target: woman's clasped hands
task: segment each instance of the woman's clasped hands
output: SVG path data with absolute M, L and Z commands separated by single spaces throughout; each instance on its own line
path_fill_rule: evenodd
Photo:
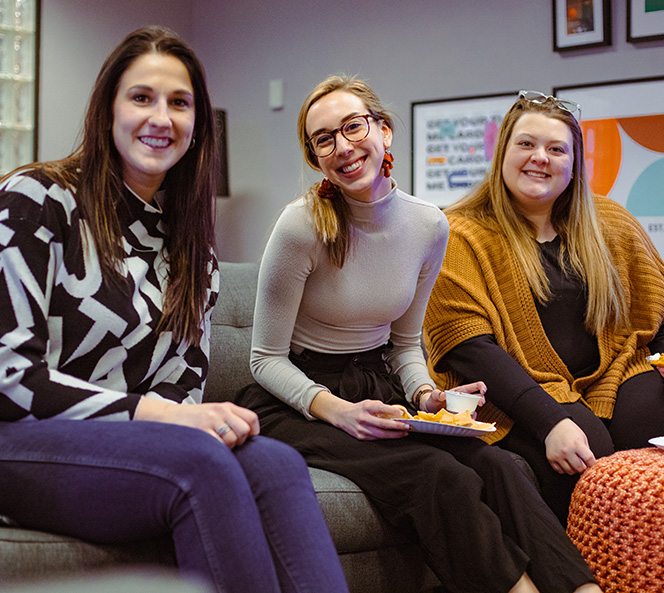
M 258 435 L 260 431 L 258 415 L 253 411 L 230 402 L 215 402 L 187 405 L 181 405 L 152 399 L 148 397 L 142 397 L 135 414 L 135 420 L 149 420 L 181 425 L 199 429 L 211 435 L 222 442 L 231 449 L 242 444 L 251 436 Z

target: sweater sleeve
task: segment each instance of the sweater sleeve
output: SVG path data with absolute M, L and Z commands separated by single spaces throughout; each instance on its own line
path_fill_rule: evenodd
M 47 362 L 49 340 L 56 340 L 63 328 L 47 318 L 49 311 L 49 297 L 55 287 L 55 276 L 61 244 L 54 240 L 55 231 L 26 219 L 5 217 L 2 221 L 2 234 L 4 238 L 0 247 L 0 307 L 4 312 L 0 319 L 0 333 L 3 337 L 0 355 L 0 419 L 7 421 L 53 418 L 79 419 L 123 413 L 128 416 L 133 414 L 140 396 L 104 389 L 51 367 Z
M 428 236 L 429 247 L 425 250 L 430 254 L 420 270 L 414 297 L 406 312 L 391 324 L 391 338 L 394 348 L 386 356 L 387 363 L 400 378 L 407 400 L 411 401 L 416 389 L 425 384 L 436 385 L 429 374 L 423 353 L 422 334 L 422 326 L 427 305 L 433 286 L 440 271 L 445 254 L 449 230 L 447 220 L 441 211 L 437 211 L 436 218 L 432 217 L 432 224 L 430 228 L 422 229 L 422 233 Z
M 310 405 L 317 393 L 328 388 L 314 382 L 304 373 L 289 361 L 289 356 L 292 336 L 306 282 L 315 265 L 316 254 L 319 248 L 313 234 L 308 231 L 308 225 L 297 216 L 292 216 L 293 210 L 287 209 L 279 218 L 267 243 L 260 265 L 252 338 L 251 371 L 256 381 L 269 392 L 299 411 L 310 420 L 316 419 L 309 412 Z
M 552 428 L 560 421 L 570 416 L 561 404 L 557 402 L 506 352 L 496 342 L 492 335 L 482 335 L 462 342 L 445 355 L 444 359 L 447 364 L 467 381 L 483 381 L 487 386 L 486 398 L 510 417 L 518 425 L 542 443 Z

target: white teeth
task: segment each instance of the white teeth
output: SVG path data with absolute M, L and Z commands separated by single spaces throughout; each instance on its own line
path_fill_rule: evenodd
M 344 173 L 349 173 L 359 168 L 362 164 L 361 160 L 359 160 L 347 166 L 341 168 Z
M 546 178 L 548 175 L 544 173 L 533 171 L 525 171 L 526 175 L 535 177 L 540 178 Z
M 163 148 L 167 147 L 170 143 L 170 139 L 166 138 L 142 137 L 140 137 L 141 142 L 153 148 Z

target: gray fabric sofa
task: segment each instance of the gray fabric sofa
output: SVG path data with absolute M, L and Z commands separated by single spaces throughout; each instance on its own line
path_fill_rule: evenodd
M 310 472 L 320 503 L 342 563 L 352 593 L 415 593 L 434 590 L 440 584 L 423 560 L 420 548 L 406 540 L 380 518 L 359 488 L 352 482 L 335 474 L 312 468 Z M 22 529 L 16 526 L 0 526 L 0 582 L 70 573 L 81 573 L 95 569 L 106 570 L 114 566 L 126 569 L 131 565 L 174 565 L 171 542 L 167 539 L 133 543 L 121 546 L 97 545 L 58 535 Z M 206 401 L 229 400 L 237 390 L 252 380 L 248 364 L 258 268 L 256 264 L 221 263 L 221 295 L 213 316 L 211 366 L 205 393 Z

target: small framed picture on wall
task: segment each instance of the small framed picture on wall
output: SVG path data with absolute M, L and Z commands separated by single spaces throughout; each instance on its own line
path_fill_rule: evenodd
M 611 0 L 552 0 L 553 12 L 553 44 L 554 50 L 559 52 L 611 45 L 612 41 L 611 28 Z
M 627 0 L 627 41 L 632 43 L 652 41 L 664 40 L 664 0 Z

